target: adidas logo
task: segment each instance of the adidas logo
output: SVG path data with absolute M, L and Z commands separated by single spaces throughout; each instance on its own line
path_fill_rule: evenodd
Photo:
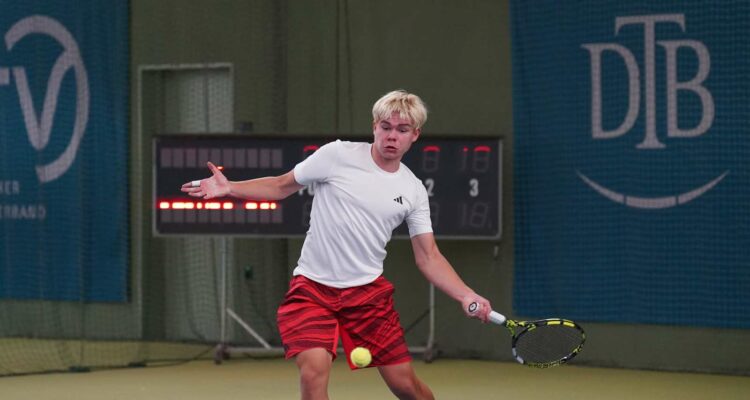
M 403 200 L 402 196 L 400 196 L 393 199 L 396 202 L 400 204 L 403 204 Z

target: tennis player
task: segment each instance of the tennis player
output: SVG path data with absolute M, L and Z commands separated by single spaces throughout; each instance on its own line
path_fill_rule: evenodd
M 299 369 L 302 399 L 328 399 L 327 387 L 339 337 L 347 355 L 356 347 L 368 348 L 373 356 L 370 366 L 375 366 L 392 392 L 400 399 L 433 399 L 431 391 L 415 374 L 398 315 L 393 304 L 393 285 L 382 276 L 386 245 L 391 238 L 393 230 L 405 220 L 408 226 L 416 264 L 427 280 L 460 303 L 467 316 L 487 321 L 490 303 L 465 284 L 439 250 L 432 232 L 428 196 L 424 185 L 400 160 L 419 137 L 427 116 L 427 109 L 419 96 L 398 89 L 385 95 L 372 106 L 374 143 L 335 141 L 325 145 L 284 175 L 231 182 L 211 163 L 207 163 L 213 177 L 184 184 L 181 190 L 193 196 L 208 199 L 223 196 L 260 200 L 280 200 L 311 184 L 314 190 L 310 224 L 287 294 L 278 311 L 278 325 L 287 358 L 294 358 Z M 474 301 L 480 305 L 479 312 L 471 315 L 467 310 Z

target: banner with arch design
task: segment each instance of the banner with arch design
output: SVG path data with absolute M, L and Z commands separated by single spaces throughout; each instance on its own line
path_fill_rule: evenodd
M 597 1 L 568 2 L 546 1 L 511 1 L 513 44 L 515 267 L 514 308 L 519 315 L 542 317 L 552 315 L 587 321 L 672 324 L 725 327 L 750 327 L 750 111 L 750 35 L 747 28 L 750 6 L 736 2 L 719 5 L 698 0 L 645 2 Z
M 128 276 L 128 197 L 127 182 L 129 29 L 127 1 L 86 1 L 68 2 L 2 2 L 0 29 L 3 40 L 0 48 L 0 255 L 0 298 L 32 300 L 37 299 L 117 302 L 127 300 Z

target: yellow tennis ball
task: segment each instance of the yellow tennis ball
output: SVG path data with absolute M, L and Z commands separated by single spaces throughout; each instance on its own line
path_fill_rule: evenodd
M 371 353 L 368 349 L 361 347 L 355 347 L 350 354 L 350 359 L 353 364 L 359 368 L 365 368 L 371 363 L 372 359 Z

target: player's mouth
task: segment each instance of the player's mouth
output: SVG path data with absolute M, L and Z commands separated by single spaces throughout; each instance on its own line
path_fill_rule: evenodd
M 397 150 L 398 149 L 394 146 L 385 146 L 385 150 L 391 152 L 396 152 Z

